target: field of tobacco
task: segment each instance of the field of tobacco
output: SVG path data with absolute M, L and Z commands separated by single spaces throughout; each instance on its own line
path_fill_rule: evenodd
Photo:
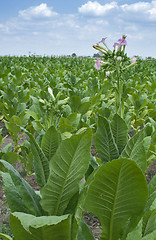
M 108 50 L 103 58 L 79 57 L 52 57 L 28 56 L 14 57 L 8 56 L 0 57 L 0 205 L 0 238 L 7 240 L 32 239 L 45 240 L 91 240 L 95 239 L 110 240 L 156 240 L 156 169 L 155 165 L 156 155 L 156 59 L 150 58 L 142 59 L 138 56 L 135 61 L 129 59 L 121 48 L 120 54 L 114 53 Z M 88 217 L 99 219 L 96 227 L 100 229 L 98 237 L 85 221 Z M 2 218 L 6 213 L 4 209 L 9 212 L 10 220 Z M 100 51 L 99 44 L 93 47 Z M 34 184 L 30 183 L 33 178 Z M 5 229 L 9 226 L 9 230 Z

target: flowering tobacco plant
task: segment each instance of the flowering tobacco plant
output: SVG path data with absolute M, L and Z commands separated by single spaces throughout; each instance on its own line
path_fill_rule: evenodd
M 127 45 L 126 37 L 128 36 L 124 35 L 123 34 L 122 38 L 118 39 L 118 41 L 114 43 L 112 52 L 107 45 L 106 42 L 107 37 L 104 38 L 95 45 L 93 45 L 93 48 L 97 50 L 101 58 L 97 58 L 97 59 L 94 66 L 97 70 L 104 69 L 105 71 L 106 77 L 110 76 L 112 80 L 114 85 L 115 91 L 116 111 L 123 119 L 124 113 L 124 102 L 122 97 L 123 93 L 123 86 L 124 82 L 123 73 L 126 69 L 136 64 L 137 57 L 133 57 L 132 59 L 128 58 L 126 52 L 125 54 L 125 49 Z

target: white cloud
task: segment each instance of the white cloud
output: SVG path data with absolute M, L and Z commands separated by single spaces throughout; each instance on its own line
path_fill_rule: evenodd
M 136 2 L 138 3 L 131 4 L 127 4 L 121 5 L 121 9 L 124 11 L 136 13 L 141 12 L 146 12 L 150 7 L 150 3 L 146 2 Z
M 94 2 L 88 1 L 87 3 L 78 8 L 79 13 L 86 15 L 98 16 L 102 16 L 106 14 L 112 10 L 118 8 L 117 2 L 112 2 L 109 4 L 102 5 L 96 1 Z
M 30 51 L 37 54 L 62 55 L 71 54 L 74 52 L 78 55 L 92 55 L 96 52 L 92 47 L 92 45 L 99 41 L 104 37 L 108 37 L 107 42 L 111 50 L 113 45 L 123 34 L 127 34 L 127 39 L 128 43 L 127 50 L 128 54 L 132 56 L 134 54 L 142 56 L 147 56 L 151 55 L 156 57 L 155 46 L 156 30 L 155 32 L 156 12 L 156 1 L 132 3 L 120 5 L 118 1 L 114 1 L 101 5 L 98 0 L 93 2 L 89 1 L 85 4 L 79 7 L 77 14 L 59 14 L 53 11 L 53 8 L 44 3 L 34 7 L 19 11 L 19 15 L 13 19 L 8 19 L 5 23 L 0 21 L 0 27 L 1 49 L 7 54 L 26 54 Z M 147 35 L 148 37 L 148 42 L 150 42 L 147 47 Z
M 79 13 L 86 16 L 100 17 L 104 16 L 103 17 L 107 15 L 107 17 L 112 18 L 124 18 L 126 22 L 128 20 L 133 20 L 137 19 L 143 21 L 144 21 L 146 17 L 146 20 L 152 21 L 151 20 L 155 21 L 156 19 L 156 1 L 146 2 L 144 2 L 142 1 L 131 4 L 126 4 L 120 5 L 115 1 L 110 2 L 112 3 L 107 3 L 103 5 L 97 2 L 98 1 L 91 2 L 93 1 L 88 1 L 88 2 L 81 6 L 78 10 Z
M 23 18 L 28 20 L 34 18 L 43 18 L 41 17 L 47 18 L 52 17 L 58 15 L 58 13 L 57 13 L 53 11 L 52 12 L 52 7 L 48 7 L 46 3 L 42 3 L 38 6 L 33 6 L 29 8 L 24 10 L 20 10 L 19 12 L 19 16 Z

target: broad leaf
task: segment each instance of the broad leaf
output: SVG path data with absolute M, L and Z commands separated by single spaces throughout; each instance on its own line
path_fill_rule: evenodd
M 51 157 L 55 154 L 59 144 L 59 135 L 54 126 L 51 126 L 46 132 L 43 137 L 42 139 L 41 146 L 42 149 L 45 155 L 50 162 Z
M 50 215 L 62 215 L 64 212 L 70 200 L 73 196 L 79 189 L 79 182 L 83 177 L 88 167 L 90 158 L 91 135 L 91 130 L 89 130 L 84 133 L 78 135 L 74 135 L 69 139 L 62 141 L 55 155 L 50 161 L 50 176 L 47 183 L 43 188 L 41 192 L 42 197 L 41 204 L 44 209 L 49 212 Z
M 144 146 L 144 131 L 142 130 L 136 134 L 128 141 L 126 146 L 125 147 L 121 155 L 121 157 L 131 158 L 129 159 L 134 160 L 143 172 L 144 173 L 145 173 L 147 165 L 146 158 L 146 152 Z
M 3 153 L 2 159 L 10 163 L 11 164 L 13 164 L 19 160 L 20 162 L 20 157 L 21 157 L 18 153 L 14 152 L 8 152 L 4 154 Z
M 99 219 L 102 225 L 103 229 L 102 236 L 101 240 L 117 240 L 123 236 L 126 226 L 132 221 L 136 219 L 142 215 L 146 202 L 148 196 L 148 192 L 147 183 L 145 178 L 141 171 L 134 161 L 126 159 L 121 158 L 105 164 L 101 165 L 92 176 L 92 180 L 89 178 L 88 189 L 88 193 L 87 193 L 85 206 L 87 210 L 95 214 Z
M 110 125 L 110 124 L 107 119 L 100 116 L 98 120 L 98 125 L 96 134 L 95 139 L 95 145 L 98 153 L 102 161 L 105 162 L 112 161 L 110 160 L 117 159 L 119 156 L 119 152 L 116 144 L 113 135 Z
M 119 151 L 119 153 L 120 155 L 125 146 L 127 142 L 128 136 L 128 129 L 126 124 L 124 120 L 117 114 L 115 114 L 111 122 L 111 127 L 113 134 L 113 136 L 114 138 Z
M 71 216 L 69 215 L 59 216 L 61 217 L 53 216 L 48 216 L 36 217 L 32 215 L 28 214 L 20 213 L 15 213 L 10 215 L 10 221 L 11 229 L 16 240 L 20 239 L 25 240 L 29 240 L 27 239 L 34 240 L 52 240 L 50 239 L 57 240 L 63 240 L 61 239 L 71 240 Z
M 4 160 L 0 160 L 0 170 L 2 173 L 2 177 L 4 177 L 4 184 L 5 182 L 7 200 L 10 206 L 13 211 L 22 211 L 33 214 L 37 216 L 40 216 L 44 213 L 40 204 L 40 199 L 41 199 L 35 192 L 31 186 L 23 179 L 15 168 L 10 164 Z

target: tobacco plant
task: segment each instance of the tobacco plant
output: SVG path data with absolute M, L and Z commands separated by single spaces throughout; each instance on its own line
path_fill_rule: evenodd
M 0 170 L 5 186 L 7 200 L 12 212 L 10 218 L 10 224 L 12 231 L 14 240 L 23 239 L 52 239 L 56 240 L 67 239 L 71 240 L 94 239 L 93 235 L 90 229 L 83 220 L 83 208 L 95 214 L 100 220 L 102 227 L 101 240 L 115 240 L 119 239 L 128 240 L 137 238 L 144 240 L 150 237 L 154 240 L 156 229 L 155 221 L 156 177 L 153 178 L 148 188 L 145 177 L 145 173 L 147 165 L 147 158 L 150 147 L 149 135 L 143 130 L 129 139 L 127 127 L 125 122 L 120 116 L 116 114 L 111 121 L 99 115 L 97 131 L 95 137 L 95 146 L 100 159 L 94 157 L 94 161 L 98 162 L 86 180 L 82 181 L 91 163 L 91 156 L 90 151 L 92 139 L 92 133 L 89 128 L 83 132 L 75 134 L 63 140 L 54 127 L 50 127 L 42 138 L 41 147 L 36 141 L 31 133 L 23 129 L 28 135 L 30 139 L 31 148 L 34 158 L 34 169 L 36 176 L 37 183 L 41 188 L 40 192 L 35 192 L 30 186 L 10 164 L 4 160 L 0 160 Z M 13 239 L 4 234 L 0 234 L 3 239 Z

